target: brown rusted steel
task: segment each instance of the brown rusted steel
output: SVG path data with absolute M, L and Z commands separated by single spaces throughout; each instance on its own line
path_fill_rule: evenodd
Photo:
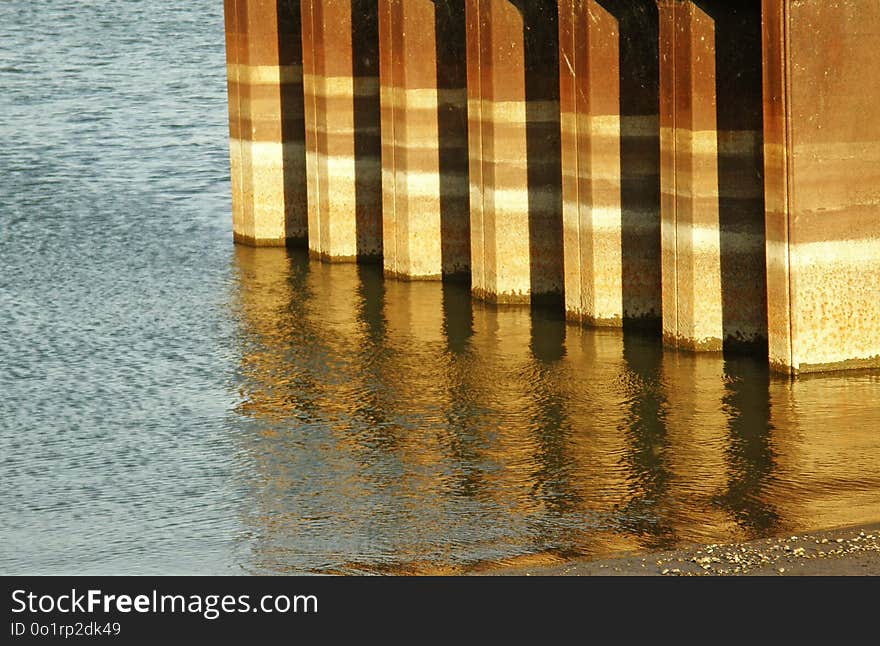
M 226 35 L 230 146 L 234 238 L 237 242 L 259 246 L 283 245 L 305 240 L 307 233 L 302 79 L 299 2 L 275 0 L 226 0 L 224 4 Z
M 880 366 L 880 110 L 880 69 L 877 64 L 877 46 L 880 42 L 880 3 L 855 0 L 842 0 L 836 3 L 765 0 L 763 4 L 764 38 L 764 118 L 766 134 L 766 214 L 770 360 L 775 369 L 791 373 Z
M 657 6 L 653 0 L 559 0 L 560 60 L 560 97 L 562 128 L 562 172 L 566 316 L 588 324 L 618 326 L 626 320 L 656 326 L 660 316 L 659 115 Z
M 225 0 L 234 239 L 252 245 L 281 245 L 307 237 L 315 255 L 338 261 L 385 256 L 388 274 L 430 279 L 471 269 L 474 295 L 503 303 L 564 297 L 569 317 L 601 326 L 662 317 L 663 336 L 671 346 L 713 351 L 733 342 L 761 347 L 769 339 L 770 362 L 780 371 L 797 372 L 880 365 L 880 119 L 875 104 L 880 94 L 873 45 L 880 41 L 880 6 L 860 0 L 836 2 L 769 0 L 459 0 Z
M 532 302 L 547 299 L 562 301 L 563 286 L 560 166 L 557 8 L 555 0 L 466 0 L 469 132 L 472 292 L 478 297 L 497 302 Z
M 309 246 L 311 254 L 329 261 L 349 261 L 379 258 L 382 251 L 378 28 L 377 4 L 369 0 L 302 0 L 303 52 L 307 163 L 308 167 L 308 210 Z
M 379 0 L 383 208 L 383 252 L 385 274 L 414 279 L 428 279 L 467 274 L 470 264 L 470 237 L 469 233 L 465 29 L 463 0 Z
M 658 2 L 660 14 L 661 67 L 661 198 L 663 325 L 664 337 L 668 344 L 694 350 L 722 350 L 722 345 L 730 343 L 761 347 L 766 343 L 766 302 L 763 209 L 760 27 L 759 0 L 731 3 L 720 0 L 662 0 Z

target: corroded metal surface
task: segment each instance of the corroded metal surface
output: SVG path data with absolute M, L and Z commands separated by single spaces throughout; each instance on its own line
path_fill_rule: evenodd
M 560 62 L 560 96 L 562 131 L 562 172 L 566 314 L 571 319 L 595 325 L 621 326 L 624 319 L 651 323 L 660 318 L 659 127 L 657 9 L 654 0 L 559 0 Z
M 309 249 L 315 255 L 334 262 L 380 257 L 382 251 L 378 34 L 377 3 L 368 0 L 302 0 L 303 82 L 305 98 L 306 152 L 308 171 L 308 209 Z
M 769 340 L 770 362 L 782 371 L 795 372 L 880 365 L 880 121 L 875 105 L 880 89 L 873 53 L 880 38 L 880 6 L 861 0 L 828 3 L 786 0 L 560 0 L 225 0 L 234 235 L 237 242 L 276 246 L 308 236 L 311 252 L 331 261 L 384 256 L 387 273 L 403 277 L 434 278 L 471 269 L 473 295 L 502 303 L 564 298 L 568 317 L 601 326 L 656 318 L 661 310 L 666 343 L 691 350 L 718 350 L 733 343 L 762 347 Z
M 384 267 L 387 274 L 405 278 L 426 279 L 469 272 L 470 242 L 468 208 L 468 167 L 464 0 L 379 0 Z
M 765 67 L 766 190 L 767 264 L 770 362 L 776 369 L 786 372 L 804 372 L 855 367 L 880 366 L 880 112 L 876 109 L 880 91 L 880 70 L 877 65 L 877 46 L 880 42 L 880 3 L 854 0 L 842 0 L 836 3 L 765 0 L 763 4 Z
M 661 207 L 663 334 L 668 344 L 694 350 L 717 351 L 728 342 L 760 346 L 766 339 L 766 299 L 764 250 L 761 99 L 760 8 L 758 0 L 730 3 L 720 0 L 658 0 L 660 19 L 661 171 L 662 190 Z
M 306 179 L 305 163 L 299 2 L 290 0 L 224 0 L 226 40 L 233 220 L 234 237 L 237 242 L 260 246 L 284 245 L 293 241 L 304 241 L 307 235 L 306 196 L 304 188 Z
M 530 302 L 547 298 L 561 301 L 563 289 L 559 119 L 558 50 L 558 20 L 555 0 L 526 1 L 492 0 L 466 0 L 467 41 L 472 290 L 477 297 L 500 302 Z

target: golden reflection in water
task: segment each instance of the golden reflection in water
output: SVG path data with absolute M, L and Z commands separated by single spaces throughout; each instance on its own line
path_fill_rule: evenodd
M 241 515 L 253 538 L 247 569 L 257 571 L 442 573 L 674 546 L 694 542 L 714 542 L 880 520 L 880 374 L 843 374 L 790 381 L 771 378 L 761 361 L 664 352 L 655 338 L 568 325 L 547 312 L 495 307 L 472 301 L 465 286 L 383 280 L 379 267 L 321 264 L 294 251 L 236 248 L 237 283 L 233 301 L 239 317 L 241 416 L 249 422 L 240 447 L 249 472 L 249 505 Z

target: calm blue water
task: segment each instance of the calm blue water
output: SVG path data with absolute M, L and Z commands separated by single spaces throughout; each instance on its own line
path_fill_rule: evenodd
M 8 0 L 0 4 L 0 467 L 0 573 L 118 573 L 440 572 L 723 540 L 880 520 L 880 374 L 862 373 L 789 381 L 771 379 L 760 361 L 665 354 L 652 339 L 579 329 L 546 314 L 474 304 L 463 287 L 384 281 L 377 267 L 323 266 L 294 251 L 236 248 L 231 244 L 222 2 Z

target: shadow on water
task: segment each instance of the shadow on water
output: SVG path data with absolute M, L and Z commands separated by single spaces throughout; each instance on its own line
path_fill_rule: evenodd
M 528 377 L 533 401 L 533 412 L 529 425 L 533 430 L 535 450 L 534 462 L 536 467 L 532 475 L 534 495 L 543 503 L 549 513 L 556 515 L 563 515 L 575 509 L 579 503 L 577 489 L 572 482 L 576 477 L 576 467 L 572 456 L 573 440 L 564 387 L 556 373 L 559 364 L 565 357 L 566 326 L 563 315 L 553 316 L 549 313 L 539 313 L 532 316 L 530 347 L 533 367 Z
M 485 441 L 474 421 L 478 413 L 473 391 L 470 385 L 469 363 L 468 358 L 472 356 L 471 342 L 474 335 L 474 305 L 468 284 L 447 284 L 442 286 L 442 331 L 445 342 L 445 354 L 452 359 L 444 369 L 444 380 L 448 385 L 448 407 L 443 415 L 446 432 L 440 435 L 441 451 L 451 463 L 448 485 L 454 496 L 477 499 L 485 495 L 486 481 L 483 473 L 485 461 Z
M 443 328 L 447 349 L 453 355 L 460 355 L 465 352 L 474 334 L 473 307 L 473 300 L 471 296 L 469 286 L 444 285 L 442 291 Z
M 664 512 L 671 485 L 672 471 L 669 462 L 666 417 L 667 403 L 661 372 L 663 353 L 662 344 L 657 340 L 634 334 L 627 334 L 623 339 L 624 384 L 623 423 L 621 430 L 625 438 L 626 448 L 622 460 L 627 476 L 627 500 L 615 509 L 613 522 L 620 530 L 632 533 L 644 539 L 646 548 L 665 549 L 675 544 L 675 532 Z
M 355 317 L 361 330 L 360 341 L 356 349 L 362 386 L 359 391 L 358 401 L 354 404 L 353 413 L 354 421 L 360 424 L 374 449 L 392 450 L 397 439 L 387 417 L 384 386 L 388 379 L 384 358 L 386 352 L 385 285 L 382 275 L 381 267 L 375 264 L 357 266 L 357 283 L 355 307 Z
M 714 498 L 714 503 L 729 514 L 750 538 L 763 536 L 777 528 L 781 521 L 780 514 L 768 499 L 768 490 L 773 483 L 776 461 L 772 439 L 773 429 L 769 396 L 770 378 L 769 370 L 745 358 L 740 357 L 725 360 L 725 390 L 723 406 L 728 418 L 728 442 L 724 449 L 728 483 L 725 490 Z

